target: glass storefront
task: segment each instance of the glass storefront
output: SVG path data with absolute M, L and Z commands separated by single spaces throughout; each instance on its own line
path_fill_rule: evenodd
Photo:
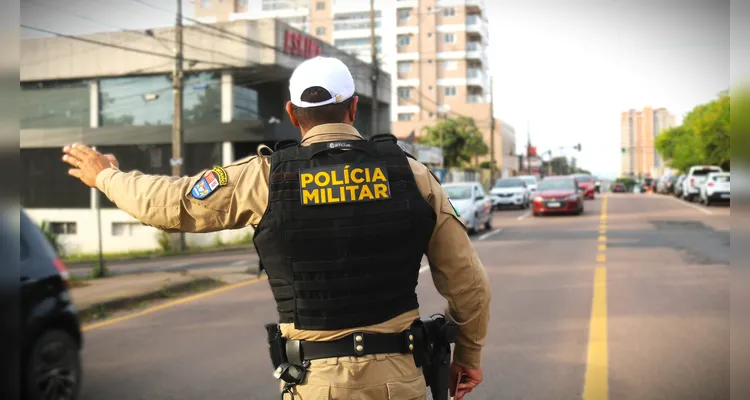
M 90 83 L 86 81 L 69 81 L 65 82 L 21 83 L 20 104 L 20 129 L 35 129 L 77 127 L 90 127 Z

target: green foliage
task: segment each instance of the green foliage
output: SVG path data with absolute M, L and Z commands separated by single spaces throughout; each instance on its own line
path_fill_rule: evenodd
M 484 161 L 480 163 L 479 168 L 482 169 L 491 169 L 491 162 L 489 161 Z
M 718 165 L 727 170 L 730 170 L 730 98 L 728 92 L 721 92 L 717 98 L 708 103 L 697 106 L 685 116 L 683 124 L 663 132 L 655 139 L 655 148 L 663 158 L 669 162 L 670 166 L 682 172 L 686 172 L 691 166 L 698 164 Z
M 475 122 L 472 118 L 462 117 L 457 118 L 442 120 L 436 124 L 427 128 L 428 134 L 419 140 L 421 144 L 443 148 L 444 162 L 446 168 L 457 167 L 464 167 L 470 165 L 473 158 L 477 156 L 483 156 L 489 153 L 489 149 L 480 130 L 476 126 Z
M 52 231 L 51 227 L 48 221 L 42 221 L 39 227 L 41 231 L 51 246 L 58 255 L 63 256 L 63 247 L 59 239 L 59 235 Z
M 164 252 L 168 252 L 172 250 L 172 245 L 170 233 L 163 231 L 161 231 L 157 233 L 157 241 L 160 247 Z
M 105 264 L 98 262 L 93 266 L 93 267 L 89 277 L 93 279 L 106 277 L 106 276 L 110 274 Z

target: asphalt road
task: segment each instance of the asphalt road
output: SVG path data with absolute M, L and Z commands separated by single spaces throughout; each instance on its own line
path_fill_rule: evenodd
M 484 383 L 466 399 L 581 399 L 586 385 L 590 391 L 603 390 L 612 399 L 729 399 L 729 208 L 705 208 L 658 195 L 610 194 L 603 217 L 601 197 L 587 202 L 585 215 L 534 218 L 521 211 L 495 212 L 495 231 L 476 234 L 473 242 L 491 278 L 493 292 L 491 326 L 483 357 Z M 82 399 L 278 399 L 278 383 L 272 379 L 262 325 L 275 319 L 273 300 L 266 282 L 257 282 L 86 331 Z M 419 297 L 424 315 L 442 310 L 445 303 L 432 286 L 429 272 L 420 274 Z M 585 400 L 608 398 L 587 394 Z

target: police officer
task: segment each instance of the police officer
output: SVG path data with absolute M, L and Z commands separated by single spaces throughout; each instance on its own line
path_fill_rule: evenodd
M 102 192 L 121 209 L 147 225 L 171 232 L 209 232 L 255 226 L 254 242 L 278 306 L 280 335 L 293 345 L 289 358 L 303 358 L 307 377 L 290 391 L 298 399 L 418 399 L 426 397 L 425 379 L 404 345 L 404 334 L 420 316 L 415 289 L 423 255 L 427 256 L 434 284 L 441 295 L 449 301 L 445 318 L 459 326 L 450 372 L 451 394 L 461 399 L 482 381 L 481 356 L 489 319 L 490 290 L 487 274 L 441 185 L 427 167 L 405 154 L 390 136 L 366 141 L 353 126 L 358 104 L 353 79 L 346 65 L 336 58 L 318 57 L 300 63 L 290 78 L 290 99 L 285 108 L 293 124 L 301 129 L 302 142 L 279 143 L 272 155 L 254 155 L 223 167 L 216 167 L 191 177 L 176 178 L 121 171 L 117 160 L 78 143 L 64 148 L 63 161 L 74 167 L 68 173 Z

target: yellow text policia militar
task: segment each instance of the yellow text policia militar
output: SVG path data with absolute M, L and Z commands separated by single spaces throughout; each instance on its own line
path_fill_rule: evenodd
M 391 197 L 387 171 L 384 164 L 378 163 L 367 163 L 369 164 L 338 165 L 319 167 L 300 170 L 300 193 L 302 205 L 315 205 L 335 203 L 344 203 L 385 200 Z

